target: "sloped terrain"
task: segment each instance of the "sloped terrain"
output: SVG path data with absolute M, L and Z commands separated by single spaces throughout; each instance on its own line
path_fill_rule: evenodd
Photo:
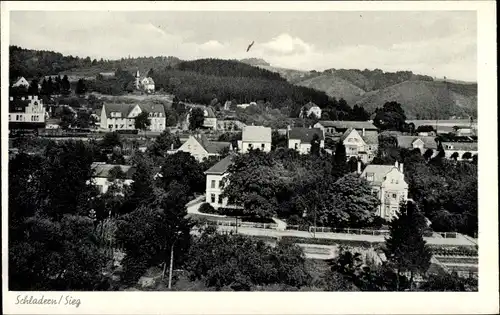
M 457 84 L 448 84 L 444 82 L 422 81 L 407 81 L 380 90 L 368 92 L 355 103 L 364 107 L 368 112 L 372 112 L 378 107 L 382 107 L 385 102 L 394 101 L 401 103 L 408 119 L 435 119 L 437 114 L 439 119 L 446 119 L 454 116 L 459 117 L 477 116 L 477 96 L 474 92 L 478 87 L 473 84 L 469 85 Z
M 352 104 L 359 99 L 365 94 L 364 90 L 354 85 L 348 81 L 338 77 L 334 75 L 330 75 L 322 75 L 308 79 L 304 81 L 297 83 L 297 85 L 313 88 L 318 90 L 323 91 L 329 96 L 334 97 L 338 99 L 342 98 L 346 100 L 348 104 Z

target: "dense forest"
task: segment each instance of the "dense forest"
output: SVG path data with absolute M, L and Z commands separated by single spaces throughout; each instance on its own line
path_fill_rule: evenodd
M 234 60 L 224 60 L 211 58 L 209 59 L 200 59 L 192 61 L 184 61 L 176 65 L 175 69 L 179 70 L 196 72 L 201 74 L 228 77 L 244 77 L 264 79 L 270 80 L 285 81 L 278 73 L 259 68 Z
M 71 56 L 65 56 L 58 52 L 26 49 L 16 46 L 9 46 L 10 60 L 9 61 L 10 69 L 9 78 L 13 80 L 18 77 L 22 76 L 28 79 L 51 75 L 56 75 L 65 72 L 71 71 L 84 76 L 96 76 L 99 72 L 110 71 L 114 71 L 119 68 L 134 71 L 138 69 L 142 72 L 150 69 L 163 68 L 167 66 L 173 66 L 180 62 L 180 59 L 173 57 L 152 57 L 122 58 L 118 60 L 91 59 L 90 57 L 83 58 Z
M 433 81 L 433 78 L 429 76 L 415 74 L 411 71 L 385 72 L 379 69 L 372 70 L 364 69 L 366 70 L 350 69 L 329 69 L 324 71 L 324 73 L 329 73 L 346 80 L 357 86 L 365 91 L 370 91 L 382 89 L 406 81 L 411 81 L 415 80 L 422 81 Z

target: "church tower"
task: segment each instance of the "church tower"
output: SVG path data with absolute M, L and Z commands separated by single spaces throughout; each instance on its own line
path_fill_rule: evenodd
M 140 85 L 140 75 L 139 70 L 137 70 L 135 78 L 135 86 L 137 90 L 139 89 Z

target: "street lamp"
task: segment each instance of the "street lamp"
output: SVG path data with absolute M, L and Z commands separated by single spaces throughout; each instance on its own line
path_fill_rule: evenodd
M 173 262 L 174 248 L 175 244 L 178 239 L 178 237 L 181 233 L 182 232 L 178 231 L 175 233 L 175 237 L 171 246 L 170 259 L 169 275 L 168 288 L 171 289 L 172 282 L 173 266 Z M 162 279 L 164 278 L 166 266 L 166 262 L 165 261 L 163 275 L 162 274 Z

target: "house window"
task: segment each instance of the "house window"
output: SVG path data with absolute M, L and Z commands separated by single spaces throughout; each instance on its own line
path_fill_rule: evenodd
M 21 121 L 21 115 L 16 115 L 16 119 L 17 121 Z
M 118 129 L 118 124 L 115 124 L 115 128 Z
M 396 199 L 397 198 L 397 194 L 395 193 L 393 193 L 392 196 L 393 199 Z
M 216 203 L 221 204 L 222 204 L 222 198 L 219 194 L 218 198 L 218 202 Z
M 298 150 L 298 143 L 295 143 L 295 150 Z
M 111 124 L 107 126 L 109 127 L 107 128 L 112 129 L 113 127 L 113 125 Z
M 249 150 L 253 149 L 253 144 L 249 144 L 248 147 Z
M 215 203 L 216 199 L 216 198 L 215 194 L 211 194 L 211 203 Z
M 264 150 L 265 146 L 265 144 L 261 144 L 261 149 Z
M 367 180 L 369 181 L 373 181 L 374 179 L 374 173 L 367 173 Z
M 211 182 L 211 188 L 216 188 L 216 182 L 217 181 L 213 180 Z
M 121 123 L 120 128 L 123 129 L 124 127 L 123 123 L 122 125 Z

